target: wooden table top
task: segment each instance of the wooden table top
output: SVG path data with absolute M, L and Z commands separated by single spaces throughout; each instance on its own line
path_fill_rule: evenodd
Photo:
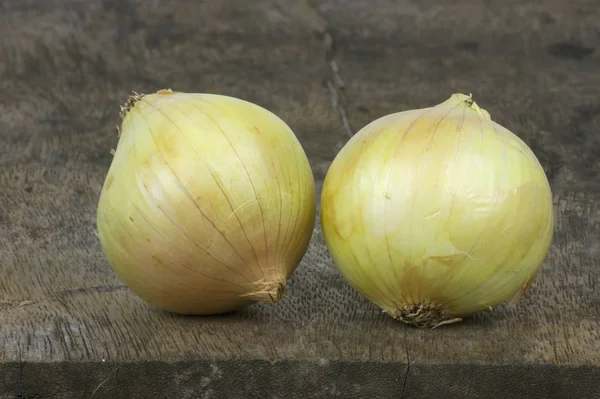
M 241 1 L 51 0 L 40 2 L 5 0 L 0 5 L 0 248 L 0 398 L 254 398 L 373 398 L 599 398 L 600 388 L 600 2 L 589 1 L 464 1 L 452 8 L 443 0 L 414 1 L 404 0 Z M 319 190 L 330 162 L 350 136 L 370 121 L 392 112 L 435 105 L 456 92 L 468 93 L 500 123 L 521 137 L 533 150 L 546 170 L 554 194 L 556 221 L 555 241 L 534 285 L 515 307 L 504 306 L 436 330 L 413 329 L 385 315 L 346 285 L 329 258 L 318 224 L 308 253 L 289 282 L 288 294 L 277 306 L 255 305 L 234 314 L 209 317 L 179 317 L 152 308 L 127 289 L 110 268 L 94 233 L 98 197 L 116 145 L 119 106 L 131 91 L 151 92 L 161 89 L 227 94 L 255 102 L 275 112 L 293 128 L 308 154 Z

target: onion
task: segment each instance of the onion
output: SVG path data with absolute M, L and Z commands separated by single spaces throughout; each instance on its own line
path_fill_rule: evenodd
M 491 120 L 489 113 L 478 106 L 469 95 L 454 94 L 446 101 L 434 107 L 391 114 L 370 123 L 349 140 L 334 160 L 325 178 L 321 204 L 321 221 L 325 242 L 336 265 L 350 285 L 392 317 L 416 326 L 432 327 L 460 320 L 464 317 L 509 301 L 514 303 L 532 283 L 549 250 L 554 226 L 552 193 L 543 169 L 530 148 L 514 134 Z
M 284 295 L 287 281 L 305 254 L 312 235 L 316 214 L 315 184 L 307 157 L 292 130 L 274 114 L 252 103 L 222 95 L 178 93 L 167 89 L 148 95 L 134 95 L 122 109 L 123 120 L 118 144 L 100 196 L 97 214 L 98 231 L 103 251 L 118 276 L 139 296 L 153 305 L 175 313 L 206 315 L 234 311 L 255 302 L 275 303 Z

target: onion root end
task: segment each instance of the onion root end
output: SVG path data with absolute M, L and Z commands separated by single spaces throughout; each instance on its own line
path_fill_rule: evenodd
M 266 287 L 247 296 L 253 301 L 269 304 L 275 304 L 281 300 L 285 296 L 286 292 L 286 286 L 285 282 L 278 282 L 276 286 L 272 287 Z
M 416 327 L 434 329 L 440 326 L 448 324 L 454 324 L 463 320 L 460 318 L 454 317 L 447 315 L 445 311 L 438 305 L 426 304 L 408 304 L 390 315 L 395 319 Z

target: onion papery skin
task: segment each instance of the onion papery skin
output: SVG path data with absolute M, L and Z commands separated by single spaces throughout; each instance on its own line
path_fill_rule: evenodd
M 437 106 L 390 114 L 368 124 L 351 138 L 336 156 L 326 175 L 321 200 L 321 224 L 325 242 L 336 266 L 350 285 L 392 317 L 419 327 L 434 327 L 459 320 L 474 313 L 494 307 L 506 301 L 515 303 L 533 282 L 551 247 L 554 225 L 552 192 L 544 171 L 531 149 L 517 136 L 491 119 L 490 114 L 475 103 L 470 95 L 456 94 Z
M 315 184 L 307 156 L 292 130 L 278 117 L 264 108 L 243 100 L 218 94 L 187 93 L 163 90 L 147 95 L 133 95 L 122 109 L 122 122 L 118 144 L 101 192 L 97 213 L 97 225 L 101 246 L 114 271 L 134 293 L 153 305 L 173 313 L 207 315 L 236 311 L 255 302 L 276 303 L 285 293 L 287 280 L 297 267 L 307 250 L 316 219 Z

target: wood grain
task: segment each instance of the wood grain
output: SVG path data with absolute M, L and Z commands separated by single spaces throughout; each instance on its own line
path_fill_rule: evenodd
M 440 0 L 264 1 L 117 1 L 51 0 L 44 2 L 6 0 L 0 3 L 0 166 L 0 398 L 179 397 L 233 398 L 368 397 L 444 398 L 595 398 L 600 390 L 600 106 L 597 91 L 600 84 L 600 3 L 583 0 L 567 3 L 557 0 L 489 2 L 472 0 L 450 9 Z M 290 282 L 287 297 L 276 306 L 255 305 L 235 314 L 201 318 L 176 316 L 150 308 L 124 287 L 109 267 L 94 233 L 97 199 L 116 144 L 119 106 L 131 91 L 148 92 L 164 88 L 185 91 L 206 91 L 237 96 L 267 107 L 290 124 L 307 150 L 319 187 L 329 164 L 348 137 L 373 119 L 392 112 L 437 104 L 454 92 L 471 92 L 492 117 L 524 139 L 540 158 L 553 188 L 557 222 L 554 244 L 537 281 L 516 307 L 504 307 L 434 331 L 415 330 L 390 319 L 346 285 L 330 260 L 317 224 L 309 251 Z

